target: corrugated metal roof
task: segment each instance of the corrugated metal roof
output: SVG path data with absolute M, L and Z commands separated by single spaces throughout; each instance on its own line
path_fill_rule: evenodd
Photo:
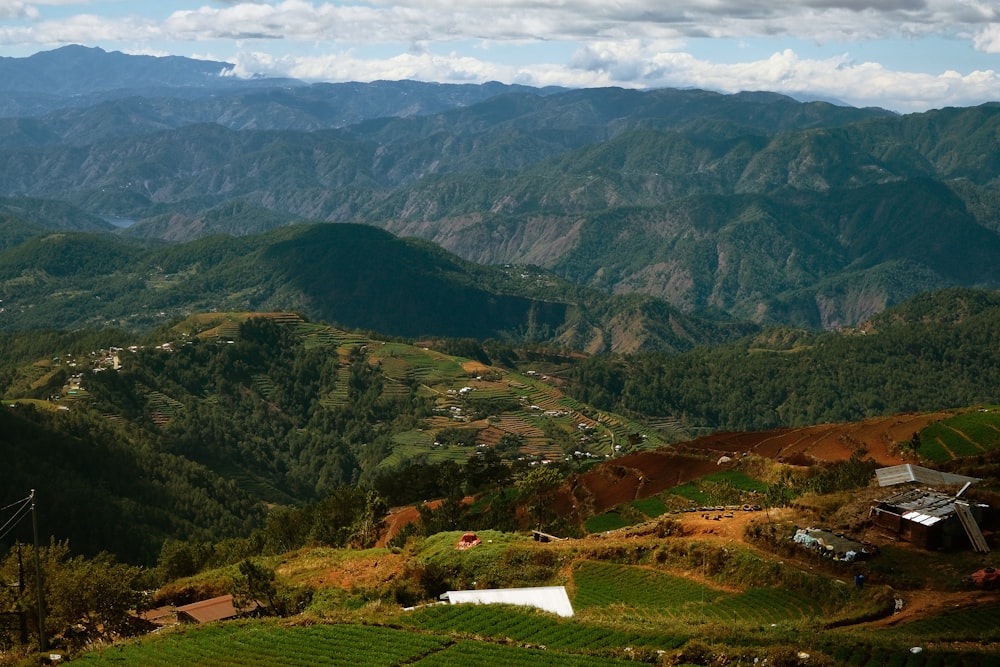
M 932 516 L 915 511 L 911 511 L 902 515 L 903 518 L 923 525 L 930 526 L 942 520 L 942 516 Z
M 897 508 L 903 517 L 923 524 L 927 526 L 954 515 L 954 496 L 945 494 L 929 489 L 912 489 L 895 495 L 880 502 L 884 504 Z
M 911 464 L 903 464 L 879 469 L 875 471 L 879 486 L 883 487 L 912 482 L 931 485 L 960 485 L 980 481 L 979 478 L 970 477 L 937 471 L 924 467 Z
M 443 600 L 447 600 L 452 604 L 466 603 L 481 604 L 508 604 L 535 607 L 565 617 L 573 616 L 574 612 L 564 586 L 542 587 L 449 591 L 439 596 Z
M 234 606 L 232 594 L 222 596 L 182 606 L 176 608 L 177 614 L 189 617 L 198 623 L 202 623 L 234 617 L 238 613 Z

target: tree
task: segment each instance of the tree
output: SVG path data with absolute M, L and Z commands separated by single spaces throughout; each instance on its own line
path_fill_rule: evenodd
M 234 607 L 241 611 L 247 611 L 259 607 L 271 615 L 279 615 L 276 605 L 277 597 L 277 588 L 275 584 L 275 572 L 246 558 L 238 565 L 240 575 L 234 578 L 231 590 Z
M 556 517 L 552 506 L 556 490 L 562 482 L 562 477 L 558 470 L 550 466 L 543 465 L 534 468 L 516 482 L 516 486 L 521 496 L 527 502 L 527 509 L 535 523 L 539 527 Z
M 134 626 L 131 613 L 141 601 L 141 594 L 136 585 L 141 570 L 137 567 L 120 563 L 110 553 L 101 553 L 92 559 L 87 559 L 82 556 L 71 557 L 67 542 L 53 542 L 39 550 L 46 611 L 45 628 L 49 636 L 68 631 L 80 641 L 96 637 L 106 639 L 133 634 Z M 33 633 L 37 634 L 37 605 L 35 593 L 35 575 L 33 567 L 25 570 L 26 585 L 24 592 L 17 593 L 14 603 L 17 609 L 26 612 L 30 623 L 34 623 Z M 0 581 L 18 581 L 18 554 L 11 552 L 0 567 Z M 28 563 L 34 558 L 32 547 L 21 545 L 21 558 Z
M 273 570 L 250 559 L 245 559 L 238 565 L 239 575 L 234 578 L 231 591 L 235 608 L 242 611 L 258 610 L 268 615 L 286 616 L 303 611 L 312 599 L 312 590 L 304 586 L 297 587 L 279 583 Z
M 375 490 L 368 490 L 365 494 L 364 506 L 357 515 L 352 527 L 352 543 L 361 548 L 369 548 L 375 545 L 385 521 L 388 507 L 384 499 Z

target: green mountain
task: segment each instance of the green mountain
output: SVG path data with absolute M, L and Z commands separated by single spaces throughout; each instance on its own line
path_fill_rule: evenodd
M 653 352 L 596 356 L 575 367 L 567 391 L 586 403 L 624 414 L 681 416 L 688 427 L 701 426 L 713 431 L 759 430 L 861 420 L 876 416 L 996 404 L 1000 369 L 1000 356 L 992 342 L 1000 328 L 1000 295 L 994 291 L 951 289 L 923 294 L 884 311 L 860 328 L 828 333 L 778 327 L 765 329 L 736 342 L 674 354 Z
M 0 251 L 0 296 L 3 300 L 1 330 L 116 326 L 143 332 L 168 320 L 201 311 L 298 311 L 312 319 L 399 336 L 526 340 L 558 342 L 592 350 L 656 348 L 685 349 L 699 343 L 731 339 L 753 327 L 685 315 L 663 303 L 648 307 L 658 315 L 641 320 L 625 317 L 636 301 L 576 287 L 545 272 L 525 267 L 483 267 L 466 262 L 426 242 L 400 239 L 368 225 L 296 224 L 248 237 L 209 236 L 184 244 L 146 246 L 108 234 L 20 230 L 24 240 Z M 256 212 L 246 207 L 235 207 L 236 215 Z
M 119 331 L 81 332 L 74 336 L 33 332 L 2 335 L 0 351 L 0 453 L 8 463 L 0 472 L 4 489 L 39 489 L 46 533 L 71 540 L 76 550 L 91 554 L 106 548 L 133 562 L 152 562 L 164 538 L 203 541 L 242 536 L 263 525 L 263 502 L 300 506 L 334 494 L 349 485 L 407 478 L 384 492 L 386 498 L 410 503 L 416 494 L 445 495 L 437 466 L 470 466 L 466 476 L 449 483 L 480 485 L 491 475 L 540 459 L 601 458 L 620 450 L 619 442 L 652 448 L 666 443 L 664 434 L 621 416 L 593 409 L 565 396 L 548 378 L 487 365 L 489 354 L 472 340 L 437 343 L 477 357 L 455 357 L 422 344 L 395 342 L 306 321 L 289 312 L 263 315 L 203 313 L 174 323 L 141 337 Z M 492 449 L 480 468 L 476 452 Z M 362 233 L 389 236 L 368 227 Z
M 710 308 L 738 319 L 826 328 L 857 324 L 876 312 L 922 291 L 955 286 L 996 286 L 998 164 L 992 157 L 1000 105 L 899 116 L 761 94 L 725 96 L 701 91 L 635 91 L 603 90 L 511 92 L 438 113 L 362 120 L 350 126 L 316 131 L 233 129 L 213 121 L 107 134 L 102 140 L 9 148 L 0 169 L 0 192 L 66 200 L 90 214 L 136 220 L 123 234 L 137 239 L 181 241 L 215 233 L 254 234 L 304 219 L 372 224 L 399 235 L 424 238 L 465 259 L 488 264 L 531 264 L 607 293 L 640 293 L 660 298 L 689 313 Z M 58 135 L 58 118 L 45 120 Z
M 0 121 L 0 195 L 25 201 L 61 200 L 64 211 L 46 210 L 63 227 L 92 230 L 99 219 L 131 224 L 121 235 L 147 241 L 186 241 L 213 234 L 252 235 L 302 220 L 365 223 L 405 237 L 420 237 L 476 263 L 534 265 L 608 294 L 648 294 L 691 314 L 709 309 L 739 320 L 828 328 L 857 325 L 872 314 L 928 289 L 996 286 L 997 235 L 1000 230 L 998 103 L 905 115 L 795 100 L 771 93 L 720 94 L 697 90 L 535 89 L 495 85 L 450 87 L 408 82 L 307 86 L 297 82 L 237 81 L 215 75 L 226 64 L 139 58 L 69 47 L 33 58 L 0 60 L 15 82 L 36 73 L 38 88 L 80 96 L 57 109 L 15 112 Z M 63 57 L 70 73 L 87 67 L 87 76 L 67 81 L 56 65 Z

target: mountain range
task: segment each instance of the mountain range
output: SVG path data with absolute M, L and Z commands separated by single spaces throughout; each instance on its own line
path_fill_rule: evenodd
M 880 109 L 859 109 L 759 92 L 724 95 L 701 90 L 537 89 L 497 84 L 450 86 L 412 82 L 329 84 L 233 77 L 228 64 L 128 56 L 78 46 L 0 63 L 9 102 L 0 121 L 0 194 L 14 215 L 19 201 L 57 200 L 75 213 L 59 225 L 113 231 L 139 240 L 181 242 L 212 234 L 253 235 L 301 221 L 365 223 L 404 237 L 420 237 L 476 264 L 538 266 L 561 278 L 611 295 L 641 294 L 667 302 L 674 312 L 830 329 L 857 325 L 888 306 L 922 292 L 956 286 L 996 288 L 999 239 L 1000 104 L 900 116 Z M 91 76 L 73 77 L 84 66 Z M 45 94 L 47 104 L 29 102 Z

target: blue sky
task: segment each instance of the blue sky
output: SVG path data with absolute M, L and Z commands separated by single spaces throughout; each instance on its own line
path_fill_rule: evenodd
M 132 53 L 206 58 L 232 63 L 234 75 L 284 75 L 311 81 L 410 79 L 449 82 L 500 81 L 533 85 L 656 87 L 696 87 L 725 92 L 771 90 L 795 96 L 836 100 L 859 106 L 882 106 L 902 113 L 1000 100 L 1000 3 L 996 0 L 787 0 L 557 0 L 545 3 L 522 0 L 437 0 L 247 1 L 0 0 L 0 56 L 21 57 L 70 43 Z

